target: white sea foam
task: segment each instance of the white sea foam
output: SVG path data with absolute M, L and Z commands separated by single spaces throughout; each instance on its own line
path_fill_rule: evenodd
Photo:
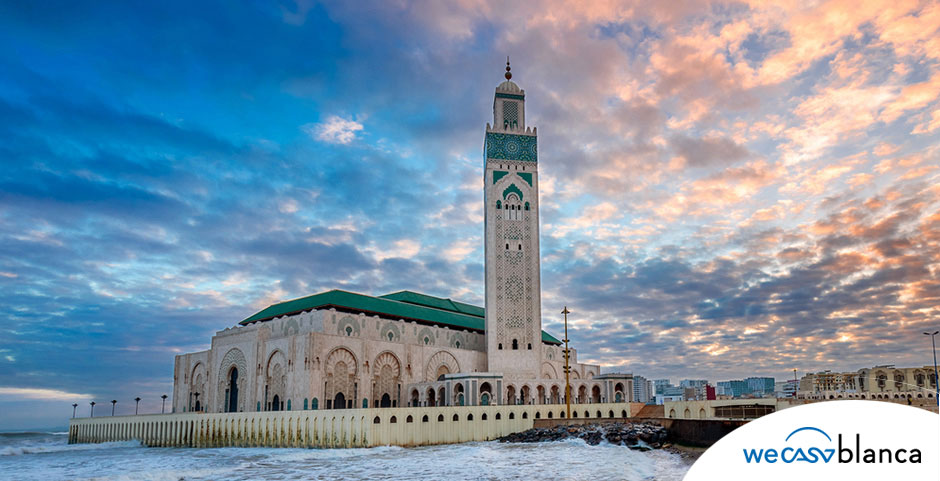
M 202 481 L 222 479 L 236 481 L 267 479 L 416 479 L 420 480 L 505 479 L 529 479 L 533 477 L 568 480 L 585 479 L 680 481 L 689 466 L 678 455 L 664 451 L 639 452 L 606 443 L 590 447 L 577 438 L 548 443 L 518 444 L 487 442 L 408 448 L 390 446 L 354 449 L 299 449 L 243 448 L 193 449 L 183 448 L 145 448 L 134 442 L 70 445 L 66 444 L 66 436 L 47 436 L 39 438 L 3 439 L 1 448 L 13 454 L 0 457 L 0 478 L 27 481 L 81 480 L 90 481 Z
M 30 454 L 53 453 L 67 451 L 78 451 L 93 450 L 126 447 L 142 447 L 138 441 L 121 441 L 96 444 L 72 444 L 72 445 L 61 443 L 26 443 L 19 445 L 7 446 L 0 448 L 0 456 L 14 456 Z

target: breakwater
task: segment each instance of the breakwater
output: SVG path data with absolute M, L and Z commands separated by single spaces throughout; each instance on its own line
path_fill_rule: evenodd
M 89 443 L 136 440 L 148 446 L 169 447 L 283 447 L 346 448 L 390 445 L 405 446 L 430 445 L 492 440 L 513 433 L 531 429 L 536 420 L 564 417 L 565 405 L 509 405 L 505 406 L 460 406 L 389 408 L 232 413 L 186 413 L 88 418 L 72 418 L 69 429 L 69 443 Z M 626 403 L 578 404 L 572 411 L 572 418 L 608 419 L 630 416 L 630 405 Z
M 667 430 L 659 424 L 606 421 L 595 421 L 591 423 L 579 424 L 559 424 L 553 427 L 535 428 L 501 437 L 499 442 L 539 442 L 558 441 L 571 438 L 581 439 L 590 445 L 598 445 L 602 440 L 614 445 L 625 445 L 631 449 L 643 451 L 660 448 L 667 437 Z

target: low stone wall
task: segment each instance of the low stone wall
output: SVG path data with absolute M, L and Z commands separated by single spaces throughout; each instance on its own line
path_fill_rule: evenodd
M 184 413 L 71 419 L 69 430 L 69 443 L 88 443 L 137 440 L 148 446 L 165 447 L 280 447 L 347 448 L 387 445 L 410 446 L 444 444 L 489 440 L 532 428 L 536 419 L 564 417 L 565 405 L 515 405 L 511 406 L 418 407 L 398 408 L 232 413 Z M 572 405 L 572 418 L 608 418 L 622 414 L 629 416 L 629 403 L 601 403 Z
M 707 420 L 689 419 L 651 418 L 641 420 L 644 422 L 655 423 L 664 427 L 668 430 L 667 442 L 694 447 L 709 447 L 735 429 L 749 422 L 748 420 Z

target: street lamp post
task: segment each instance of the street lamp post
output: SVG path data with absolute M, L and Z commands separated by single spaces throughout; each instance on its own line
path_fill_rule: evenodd
M 566 383 L 565 390 L 566 412 L 566 419 L 571 419 L 570 402 L 571 389 L 570 382 L 570 371 L 568 341 L 567 316 L 570 312 L 565 305 L 565 307 L 561 313 L 564 315 L 565 331 L 565 340 L 564 338 L 565 346 L 564 354 L 565 360 L 565 373 Z
M 91 410 L 90 417 L 94 417 L 93 416 L 94 407 L 96 403 L 93 401 L 90 402 Z
M 139 414 L 138 413 L 139 407 L 139 403 L 141 399 L 140 397 L 136 397 L 135 400 L 136 403 L 135 408 L 135 415 Z
M 935 372 L 934 382 L 936 390 L 935 398 L 937 401 L 938 407 L 940 407 L 940 375 L 938 375 L 938 366 L 937 361 L 936 350 L 935 335 L 940 334 L 940 330 L 930 333 L 926 332 L 923 334 L 931 337 L 933 353 L 934 364 Z
M 115 412 L 115 408 L 117 400 L 112 400 L 112 417 L 114 416 Z
M 77 403 L 73 403 L 73 419 L 76 415 L 76 410 L 78 405 Z
M 161 396 L 162 402 L 161 414 L 165 413 L 165 400 L 166 400 L 168 396 L 165 394 Z

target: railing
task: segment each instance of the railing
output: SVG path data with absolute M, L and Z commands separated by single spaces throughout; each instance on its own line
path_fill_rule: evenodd
M 69 443 L 89 443 L 137 440 L 148 446 L 165 447 L 274 447 L 339 448 L 367 447 L 383 445 L 416 446 L 491 440 L 502 436 L 532 428 L 535 419 L 564 417 L 565 405 L 531 405 L 420 407 L 232 413 L 184 413 L 71 419 L 69 431 Z M 572 418 L 603 418 L 626 417 L 630 416 L 630 403 L 600 403 L 579 405 L 572 412 Z

